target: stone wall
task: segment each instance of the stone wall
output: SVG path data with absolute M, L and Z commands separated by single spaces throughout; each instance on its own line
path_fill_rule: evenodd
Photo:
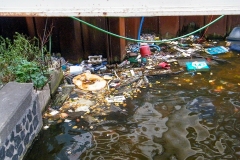
M 15 160 L 22 159 L 24 155 L 34 139 L 37 135 L 41 129 L 42 125 L 42 118 L 41 109 L 39 105 L 39 101 L 37 93 L 33 89 L 33 85 L 28 83 L 20 83 L 10 82 L 3 87 L 0 91 L 0 115 L 1 119 L 0 126 L 0 160 Z
M 42 127 L 42 113 L 45 109 L 50 100 L 51 96 L 55 93 L 63 78 L 62 70 L 55 70 L 51 72 L 51 80 L 49 84 L 46 84 L 42 90 L 37 91 L 33 89 L 33 83 L 24 83 L 10 82 L 6 84 L 3 88 L 0 88 L 0 119 L 1 117 L 0 126 L 0 160 L 17 160 L 22 159 L 33 141 L 40 131 Z

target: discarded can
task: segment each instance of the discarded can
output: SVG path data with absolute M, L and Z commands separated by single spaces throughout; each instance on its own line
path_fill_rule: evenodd
M 116 66 L 119 68 L 121 68 L 131 63 L 129 62 L 131 61 L 126 60 Z

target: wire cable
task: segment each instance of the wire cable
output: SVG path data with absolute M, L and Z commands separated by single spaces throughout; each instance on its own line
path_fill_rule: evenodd
M 192 32 L 185 35 L 174 38 L 161 40 L 157 41 L 150 41 L 134 39 L 119 35 L 105 30 L 89 23 L 73 16 L 69 17 L 80 22 L 93 28 L 103 32 L 112 36 L 113 36 L 124 39 L 130 41 L 137 42 L 154 43 L 161 43 L 173 41 L 178 40 L 178 39 L 186 37 L 196 33 L 202 30 L 211 25 L 219 20 L 225 16 L 223 15 L 220 16 L 211 22 L 204 26 Z

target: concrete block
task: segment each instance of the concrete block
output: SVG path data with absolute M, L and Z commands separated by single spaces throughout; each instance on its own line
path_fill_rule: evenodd
M 32 94 L 32 100 L 28 107 L 23 111 L 25 111 L 18 122 L 17 122 L 15 126 L 11 132 L 4 141 L 6 142 L 1 144 L 5 144 L 0 146 L 0 160 L 4 160 L 23 159 L 24 156 L 28 149 L 31 145 L 33 141 L 36 137 L 40 131 L 42 127 L 42 114 L 39 106 L 37 94 L 36 95 L 33 91 Z
M 31 83 L 26 83 L 8 82 L 0 91 L 0 115 L 1 119 L 0 126 L 0 146 L 3 144 L 7 137 L 12 131 L 15 127 L 17 123 L 22 117 L 22 116 L 25 112 L 25 111 L 30 105 L 32 101 L 33 84 Z
M 50 90 L 52 92 L 49 94 L 54 95 L 52 94 L 56 93 L 57 90 L 59 85 L 60 85 L 63 79 L 63 73 L 61 69 L 59 70 L 52 70 L 50 74 L 51 74 Z
M 42 90 L 38 90 L 37 92 L 38 98 L 39 107 L 42 113 L 44 111 L 47 104 L 49 103 L 51 96 L 49 84 L 46 84 L 43 88 Z

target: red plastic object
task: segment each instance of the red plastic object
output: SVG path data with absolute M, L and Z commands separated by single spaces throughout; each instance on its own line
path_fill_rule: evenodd
M 151 55 L 150 47 L 148 45 L 144 45 L 140 47 L 140 53 L 142 57 L 146 57 L 150 55 Z
M 169 64 L 165 62 L 161 62 L 159 65 L 161 68 L 166 69 L 170 69 L 170 65 Z

